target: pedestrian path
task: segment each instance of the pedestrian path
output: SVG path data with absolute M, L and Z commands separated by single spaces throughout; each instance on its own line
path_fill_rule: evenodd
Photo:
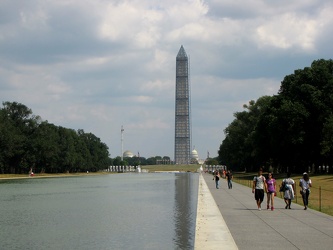
M 282 198 L 275 197 L 275 211 L 266 210 L 266 194 L 261 211 L 258 210 L 251 188 L 235 183 L 232 189 L 228 189 L 227 182 L 224 178 L 220 182 L 220 189 L 216 189 L 211 174 L 203 173 L 202 176 L 214 200 L 212 207 L 216 204 L 223 218 L 223 223 L 226 223 L 228 230 L 231 234 L 234 241 L 240 250 L 281 249 L 293 249 L 310 250 L 333 249 L 333 217 L 311 209 L 303 210 L 303 206 L 293 203 L 290 209 L 285 209 L 285 204 Z M 216 249 L 230 249 L 226 246 L 219 245 Z M 225 229 L 220 232 L 221 238 L 225 237 Z
M 232 236 L 212 196 L 205 181 L 201 174 L 199 177 L 198 204 L 197 207 L 196 228 L 195 245 L 195 249 L 202 250 L 200 249 L 208 250 L 223 249 L 234 250 L 238 249 Z

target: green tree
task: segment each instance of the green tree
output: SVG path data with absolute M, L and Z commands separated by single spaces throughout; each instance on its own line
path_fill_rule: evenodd
M 225 134 L 225 138 L 220 146 L 219 151 L 218 150 L 220 164 L 229 166 L 236 170 L 252 170 L 263 164 L 263 159 L 258 158 L 258 153 L 259 149 L 256 143 L 256 131 L 258 122 L 262 113 L 266 110 L 270 103 L 272 97 L 264 96 L 255 101 L 250 101 L 248 105 L 243 105 L 245 111 L 241 112 L 237 112 L 234 114 L 235 118 L 231 124 L 224 130 Z
M 113 165 L 116 166 L 120 166 L 121 164 L 121 158 L 122 157 L 118 156 L 117 157 L 113 159 Z
M 311 66 L 303 69 L 295 70 L 293 74 L 286 76 L 283 80 L 278 94 L 272 97 L 259 98 L 256 103 L 252 102 L 244 107 L 248 110 L 235 114 L 235 119 L 225 130 L 225 138 L 220 146 L 219 155 L 219 161 L 242 167 L 246 166 L 265 165 L 273 166 L 277 171 L 285 171 L 302 172 L 307 170 L 309 166 L 332 165 L 333 151 L 333 116 L 332 112 L 333 106 L 333 61 L 321 59 L 313 62 Z
M 205 164 L 208 165 L 219 165 L 219 161 L 218 157 L 214 158 L 210 158 L 206 159 Z
M 58 127 L 53 124 L 50 124 L 46 121 L 40 124 L 36 130 L 34 134 L 34 138 L 32 141 L 32 145 L 33 149 L 32 153 L 34 154 L 36 159 L 36 163 L 32 166 L 35 172 L 57 172 L 53 170 L 57 167 L 60 155 L 59 138 Z
M 293 171 L 300 162 L 303 149 L 302 147 L 305 137 L 304 125 L 308 117 L 308 113 L 302 104 L 298 103 L 294 103 L 279 97 L 274 97 L 269 108 L 262 114 L 257 126 L 257 134 L 256 132 L 257 145 L 260 145 L 258 153 L 263 160 L 273 165 L 279 170 L 276 171 Z
M 311 66 L 303 69 L 295 70 L 294 74 L 285 77 L 281 85 L 279 96 L 284 100 L 282 104 L 286 103 L 293 108 L 293 118 L 286 128 L 293 133 L 289 141 L 289 146 L 291 145 L 295 153 L 292 164 L 295 166 L 295 171 L 300 172 L 306 170 L 312 164 L 318 166 L 329 160 L 327 153 L 332 150 L 327 142 L 333 140 L 327 132 L 327 128 L 330 124 L 330 116 L 332 115 L 333 101 L 333 61 L 321 59 L 313 62 Z M 285 105 L 281 105 L 281 109 L 285 109 Z M 286 114 L 280 114 L 281 117 Z
M 326 119 L 323 125 L 323 129 L 322 130 L 323 134 L 323 138 L 320 144 L 321 148 L 321 155 L 323 156 L 327 163 L 332 163 L 333 161 L 333 113 L 326 118 Z
M 110 162 L 109 154 L 107 145 L 106 144 L 101 142 L 100 138 L 96 137 L 94 134 L 90 133 L 84 133 L 84 131 L 79 129 L 78 133 L 80 137 L 84 142 L 86 145 L 88 150 L 89 150 L 91 158 L 91 166 L 89 167 L 89 171 L 96 171 L 100 170 L 105 169 L 109 166 Z
M 42 122 L 40 117 L 33 115 L 32 111 L 24 105 L 16 102 L 4 102 L 3 106 L 0 110 L 0 173 L 28 173 L 31 167 L 34 172 L 47 172 L 52 173 L 61 172 L 84 171 L 96 171 L 104 169 L 111 165 L 111 160 L 109 156 L 108 147 L 101 140 L 91 133 L 86 133 L 82 130 L 74 131 L 76 130 L 61 127 L 50 124 L 46 121 Z
M 2 138 L 0 148 L 1 146 L 2 162 L 2 166 L 3 172 L 12 173 L 21 173 L 29 171 L 29 164 L 33 159 L 30 153 L 31 149 L 30 142 L 32 138 L 30 136 L 37 127 L 40 121 L 40 117 L 32 115 L 32 111 L 22 104 L 15 102 L 3 102 L 3 108 L 1 113 L 2 124 L 0 133 Z
M 76 167 L 78 155 L 77 156 L 76 145 L 76 141 L 78 137 L 78 136 L 75 130 L 70 129 L 61 127 L 58 127 L 59 141 L 59 150 L 60 152 L 58 160 L 58 166 L 61 166 L 56 169 L 56 171 L 65 172 L 72 172 Z

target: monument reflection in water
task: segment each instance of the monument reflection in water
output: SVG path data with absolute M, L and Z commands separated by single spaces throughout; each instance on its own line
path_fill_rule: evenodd
M 195 229 L 196 216 L 198 193 L 198 175 L 195 176 L 195 180 L 193 174 L 176 174 L 175 187 L 175 211 L 174 215 L 175 225 L 175 230 L 176 236 L 175 240 L 176 246 L 182 249 L 194 249 Z
M 16 180 L 0 180 L 0 202 L 1 206 L 0 221 L 1 225 L 0 236 L 1 248 L 6 249 L 145 249 L 193 249 L 194 245 L 198 184 L 198 174 L 186 173 L 164 173 L 152 174 L 143 173 L 139 174 L 117 174 L 96 176 L 57 178 L 35 178 Z

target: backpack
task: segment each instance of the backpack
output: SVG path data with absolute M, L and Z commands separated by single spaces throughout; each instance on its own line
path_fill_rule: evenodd
M 285 182 L 283 180 L 281 187 L 280 185 L 280 189 L 279 192 L 285 192 L 286 188 Z

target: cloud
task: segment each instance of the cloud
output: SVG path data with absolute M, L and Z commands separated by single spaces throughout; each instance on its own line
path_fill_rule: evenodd
M 329 1 L 311 0 L 282 1 L 232 0 L 189 0 L 185 1 L 117 0 L 106 1 L 70 0 L 34 0 L 28 1 L 2 0 L 0 12 L 0 100 L 5 101 L 17 101 L 23 103 L 43 119 L 60 126 L 92 132 L 109 146 L 112 158 L 120 154 L 120 129 L 123 124 L 125 131 L 125 148 L 134 152 L 139 151 L 142 156 L 168 155 L 173 159 L 174 147 L 174 120 L 175 72 L 176 56 L 182 44 L 190 59 L 192 114 L 192 143 L 199 153 L 200 158 L 205 158 L 208 150 L 211 156 L 216 156 L 218 148 L 224 137 L 223 130 L 233 119 L 234 112 L 241 111 L 244 104 L 261 96 L 276 94 L 285 75 L 290 74 L 296 69 L 310 65 L 313 60 L 332 57 L 332 18 L 333 3 Z
M 293 47 L 297 50 L 299 46 L 299 48 L 306 51 L 311 51 L 315 49 L 315 41 L 317 33 L 316 26 L 317 28 L 317 22 L 306 17 L 298 17 L 294 14 L 288 13 L 269 21 L 261 26 L 257 28 L 257 32 L 259 40 L 259 46 L 271 46 L 284 49 L 289 49 Z

